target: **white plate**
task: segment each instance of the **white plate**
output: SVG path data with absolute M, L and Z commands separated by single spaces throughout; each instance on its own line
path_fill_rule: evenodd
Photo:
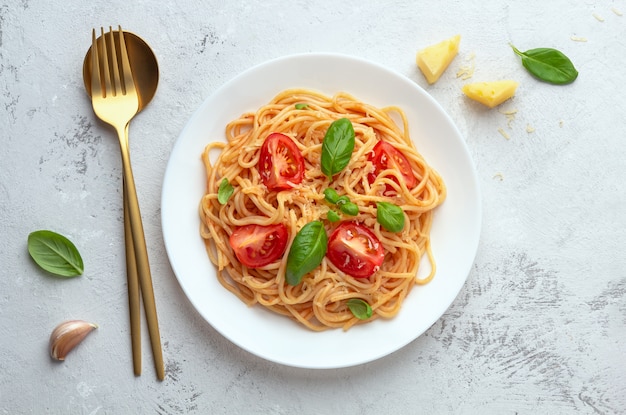
M 481 209 L 477 177 L 465 143 L 455 125 L 433 98 L 411 80 L 376 64 L 357 58 L 332 54 L 303 54 L 276 59 L 247 70 L 221 87 L 204 102 L 189 121 L 174 146 L 165 175 L 162 192 L 162 222 L 165 244 L 172 267 L 182 288 L 197 311 L 221 334 L 240 347 L 262 358 L 285 365 L 307 368 L 336 368 L 357 365 L 383 357 L 401 348 L 418 337 L 440 318 L 456 297 L 468 276 L 477 250 L 481 223 Z M 260 306 L 248 307 L 218 283 L 214 266 L 208 258 L 203 241 L 199 235 L 198 206 L 205 189 L 205 171 L 200 158 L 205 145 L 212 140 L 224 140 L 225 124 L 247 111 L 254 111 L 285 88 L 311 88 L 330 95 L 343 90 L 361 100 L 379 107 L 397 105 L 405 110 L 409 119 L 411 136 L 426 159 L 442 176 L 448 190 L 447 200 L 437 210 L 432 230 L 432 247 L 437 263 L 437 275 L 428 285 L 415 287 L 405 301 L 399 314 L 391 320 L 379 320 L 352 328 L 345 333 L 340 329 L 318 333 L 310 331 L 284 317 L 271 313 Z

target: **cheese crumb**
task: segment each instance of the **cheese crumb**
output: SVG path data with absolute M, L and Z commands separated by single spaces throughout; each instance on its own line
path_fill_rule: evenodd
M 593 13 L 593 17 L 598 21 L 600 22 L 604 22 L 604 18 L 596 13 Z
M 503 128 L 499 128 L 498 131 L 504 138 L 508 140 L 510 139 L 510 136 L 506 131 L 505 132 Z
M 504 177 L 502 173 L 497 173 L 491 178 L 496 179 L 500 180 L 498 181 L 503 181 L 504 179 Z
M 574 36 L 573 35 L 569 38 L 573 41 L 580 42 L 587 42 L 587 38 L 584 37 Z
M 559 127 L 561 127 L 562 128 L 564 124 L 564 122 L 565 121 L 561 120 L 559 122 Z
M 470 79 L 473 75 L 475 71 L 475 53 L 472 52 L 466 59 L 466 64 L 461 66 L 457 72 L 456 77 L 465 80 Z
M 527 124 L 526 128 L 526 132 L 530 134 L 530 133 L 534 133 L 535 132 L 535 128 L 533 127 L 529 124 Z
M 623 16 L 623 13 L 619 10 L 613 7 L 611 10 L 612 12 L 618 16 Z
M 499 112 L 506 116 L 507 120 L 507 126 L 510 130 L 512 128 L 512 124 L 515 119 L 515 115 L 516 115 L 518 111 L 517 109 L 513 109 L 511 110 L 505 111 L 499 110 Z

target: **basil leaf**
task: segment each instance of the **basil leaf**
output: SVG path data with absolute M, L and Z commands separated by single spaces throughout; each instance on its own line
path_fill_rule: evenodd
M 74 277 L 82 274 L 84 270 L 83 261 L 78 250 L 70 240 L 60 234 L 47 230 L 39 230 L 29 234 L 28 239 L 28 250 L 30 255 L 37 264 L 43 269 L 58 276 L 65 277 Z
M 336 205 L 340 207 L 348 203 L 351 203 L 349 197 L 345 195 L 338 197 L 335 203 Z
M 308 108 L 308 104 L 302 103 L 297 103 L 296 105 L 295 103 L 295 108 L 299 110 L 306 109 Z
M 328 241 L 326 232 L 321 221 L 314 221 L 308 223 L 297 233 L 291 246 L 287 261 L 286 270 L 286 280 L 288 284 L 294 286 L 300 283 L 303 276 L 318 267 L 326 254 Z
M 328 202 L 332 204 L 336 204 L 339 199 L 339 195 L 338 194 L 334 189 L 330 188 L 326 188 L 324 191 L 325 199 Z
M 549 48 L 539 48 L 528 50 L 524 52 L 519 51 L 515 46 L 511 45 L 512 48 L 517 55 L 521 57 L 523 66 L 534 76 L 540 80 L 550 83 L 559 85 L 572 83 L 577 77 L 578 72 L 569 58 L 561 52 L 555 49 Z
M 234 188 L 233 187 L 229 182 L 227 178 L 223 178 L 221 182 L 220 183 L 218 190 L 218 199 L 219 203 L 223 205 L 226 204 L 229 199 L 233 193 L 234 192 Z
M 326 132 L 322 145 L 321 162 L 321 172 L 331 180 L 333 176 L 345 168 L 349 163 L 355 144 L 355 133 L 351 122 L 346 118 L 342 118 L 335 121 L 331 124 Z
M 327 213 L 327 218 L 330 222 L 334 222 L 333 223 L 338 221 L 341 219 L 339 214 L 332 210 L 329 210 Z
M 357 216 L 359 212 L 359 210 L 358 205 L 352 202 L 348 202 L 340 205 L 340 210 L 344 213 L 351 216 Z
M 361 299 L 356 298 L 352 298 L 347 301 L 347 305 L 350 310 L 354 316 L 361 320 L 366 320 L 372 316 L 372 309 L 370 305 L 365 301 Z
M 405 219 L 405 215 L 400 207 L 391 203 L 385 202 L 377 202 L 377 219 L 378 223 L 380 223 L 382 227 L 391 232 L 397 232 L 401 231 L 404 227 Z

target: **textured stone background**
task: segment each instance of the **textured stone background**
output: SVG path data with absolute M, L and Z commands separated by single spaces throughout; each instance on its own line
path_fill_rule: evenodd
M 199 1 L 65 1 L 63 8 L 50 1 L 0 0 L 0 281 L 0 413 L 109 414 L 145 413 L 168 414 L 208 413 L 285 414 L 419 414 L 615 414 L 626 413 L 626 215 L 625 122 L 626 1 L 427 2 L 409 1 Z M 449 113 L 465 137 L 478 172 L 483 197 L 484 221 L 479 251 L 465 287 L 445 315 L 421 337 L 391 356 L 355 368 L 318 371 L 295 369 L 267 362 L 234 347 L 196 313 L 178 286 L 165 254 L 160 225 L 160 188 L 170 150 L 189 117 L 207 96 L 241 71 L 272 58 L 305 51 L 346 53 L 384 64 L 423 86 Z M 133 164 L 149 247 L 168 373 L 164 383 L 156 382 L 147 349 L 144 353 L 144 376 L 135 379 L 131 372 L 123 246 L 119 150 L 111 130 L 96 121 L 80 77 L 83 57 L 90 44 L 91 27 L 119 24 L 145 38 L 157 53 L 162 75 L 156 98 L 131 126 Z M 25 250 L 27 233 L 47 227 L 68 235 L 80 248 L 90 267 L 84 276 L 66 282 L 40 273 Z M 523 50 L 535 47 L 556 47 L 569 55 L 581 74 L 571 86 L 555 87 L 531 79 L 508 46 L 510 41 Z M 487 110 L 463 98 L 455 72 L 473 56 L 476 67 L 473 81 L 513 78 L 521 82 L 516 97 L 498 110 Z M 459 55 L 439 83 L 429 87 L 413 63 L 417 49 L 458 33 L 463 36 Z M 88 319 L 102 325 L 62 364 L 51 362 L 46 351 L 49 333 L 58 322 L 70 318 Z M 518 110 L 510 124 L 503 111 Z

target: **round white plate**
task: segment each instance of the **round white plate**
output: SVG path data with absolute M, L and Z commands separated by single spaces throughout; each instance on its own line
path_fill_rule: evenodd
M 221 87 L 204 102 L 188 122 L 174 146 L 165 174 L 162 192 L 162 223 L 165 245 L 174 272 L 182 288 L 197 311 L 221 334 L 240 347 L 264 359 L 286 365 L 305 368 L 337 368 L 357 365 L 383 357 L 401 348 L 418 337 L 440 318 L 456 297 L 468 276 L 477 250 L 481 224 L 481 208 L 477 178 L 467 147 L 459 132 L 449 117 L 433 98 L 411 80 L 379 65 L 358 58 L 333 54 L 302 54 L 276 59 L 247 70 Z M 432 247 L 437 263 L 437 275 L 428 285 L 415 287 L 405 301 L 399 314 L 391 320 L 379 320 L 352 328 L 346 332 L 339 329 L 319 333 L 310 331 L 287 318 L 271 313 L 260 306 L 248 307 L 218 283 L 214 266 L 208 258 L 203 241 L 199 235 L 198 207 L 205 190 L 205 170 L 200 158 L 204 148 L 211 140 L 224 140 L 225 125 L 231 120 L 266 103 L 281 91 L 289 88 L 309 88 L 331 95 L 339 91 L 345 91 L 363 101 L 379 107 L 397 105 L 405 110 L 409 119 L 411 136 L 419 150 L 433 167 L 439 171 L 448 189 L 447 201 L 437 209 L 432 230 Z

